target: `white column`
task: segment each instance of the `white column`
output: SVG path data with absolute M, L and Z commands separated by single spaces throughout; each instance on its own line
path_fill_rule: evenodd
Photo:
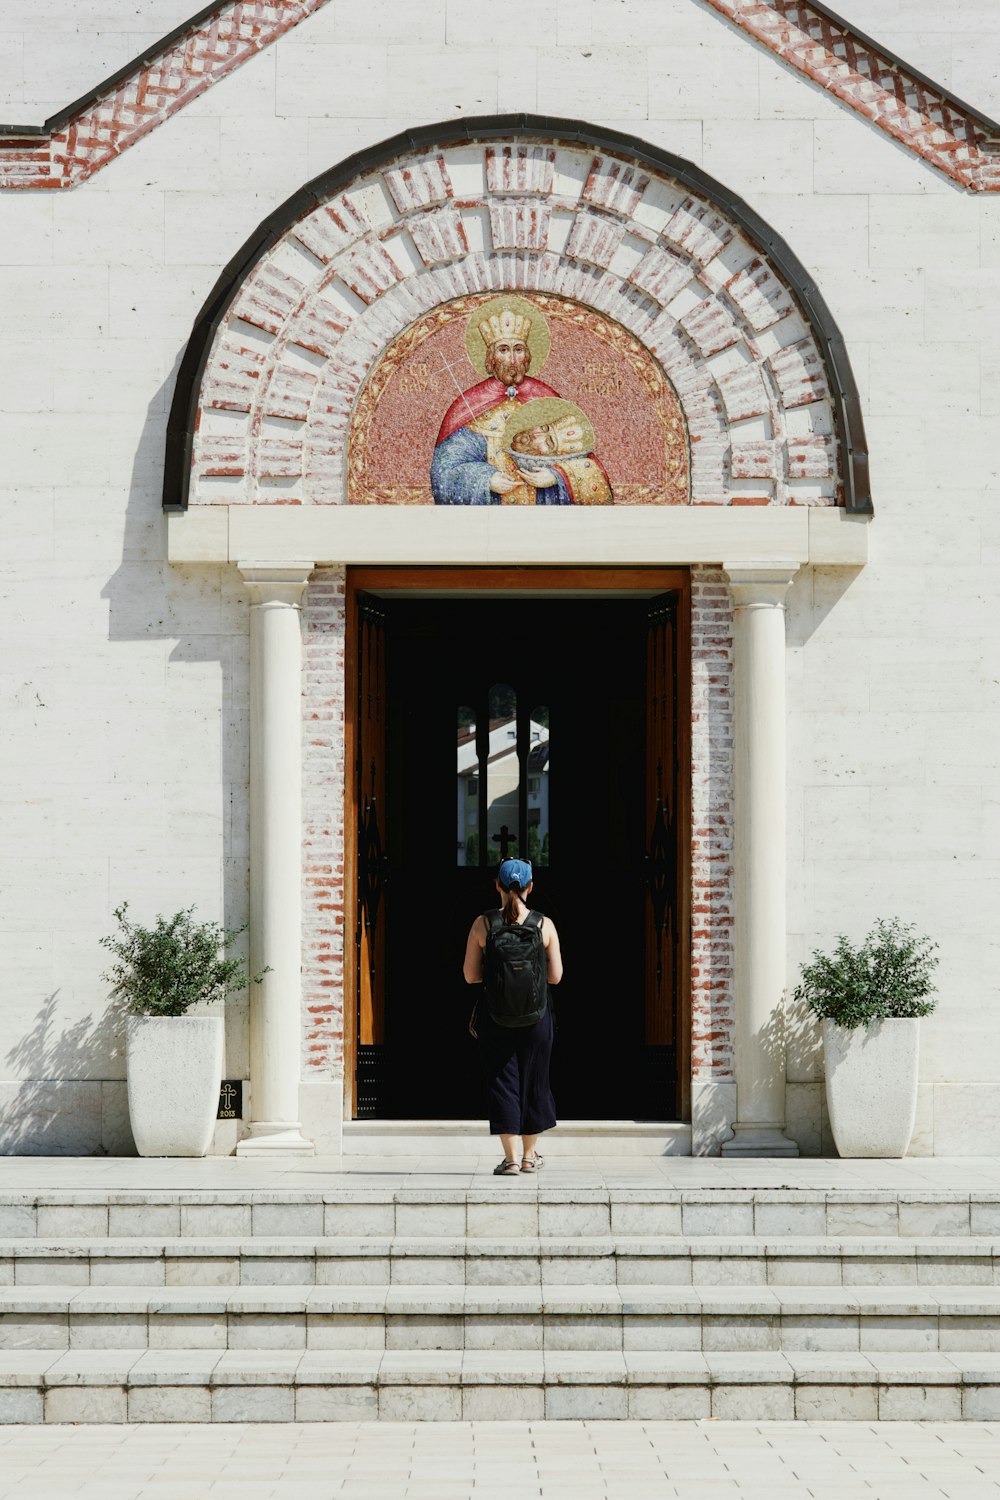
M 786 810 L 785 595 L 798 564 L 779 562 L 751 567 L 726 566 L 735 607 L 734 719 L 735 1041 L 737 1112 L 733 1138 L 721 1146 L 723 1156 L 797 1156 L 797 1145 L 785 1135 L 785 1066 L 783 999 L 786 977 Z
M 250 973 L 269 969 L 261 983 L 250 988 L 250 1060 L 252 1117 L 250 1134 L 237 1145 L 238 1156 L 270 1156 L 277 1153 L 314 1154 L 313 1144 L 303 1137 L 299 1117 L 299 1088 L 301 1072 L 301 602 L 313 564 L 308 562 L 273 565 L 255 562 L 238 564 L 250 594 Z

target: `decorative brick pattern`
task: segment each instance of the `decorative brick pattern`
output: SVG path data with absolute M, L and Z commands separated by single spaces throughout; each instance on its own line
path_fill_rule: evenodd
M 547 248 L 550 219 L 549 205 L 533 201 L 521 201 L 501 198 L 489 205 L 492 242 L 495 250 L 522 250 L 539 253 Z
M 7 138 L 0 143 L 0 187 L 54 189 L 72 187 L 84 181 L 239 66 L 326 4 L 328 0 L 238 0 L 221 6 L 208 18 L 71 117 L 66 125 L 47 137 Z
M 343 1071 L 344 969 L 344 690 L 345 570 L 328 567 L 314 572 L 303 607 L 303 859 L 302 882 L 303 932 L 302 976 L 303 990 L 303 1062 L 305 1078 L 335 1077 Z
M 691 1009 L 692 1083 L 725 1082 L 733 1078 L 734 977 L 733 956 L 733 723 L 732 708 L 733 622 L 730 592 L 721 571 L 700 567 L 692 571 L 692 851 Z
M 709 5 L 750 36 L 951 179 L 972 191 L 1000 191 L 1000 143 L 975 119 L 876 48 L 861 41 L 846 24 L 839 23 L 799 0 L 706 0 Z
M 691 499 L 694 504 L 763 503 L 835 504 L 840 493 L 839 456 L 833 440 L 788 450 L 786 410 L 818 403 L 814 432 L 834 430 L 823 358 L 798 311 L 794 298 L 760 248 L 750 245 L 716 208 L 665 178 L 660 185 L 679 204 L 660 233 L 627 214 L 653 180 L 650 173 L 585 148 L 560 147 L 560 193 L 555 196 L 554 149 L 514 140 L 470 148 L 467 144 L 390 162 L 381 172 L 383 194 L 342 190 L 295 223 L 256 266 L 218 327 L 203 378 L 192 471 L 191 502 L 342 504 L 346 494 L 348 431 L 357 392 L 387 346 L 423 314 L 460 296 L 505 288 L 552 293 L 590 305 L 622 324 L 656 356 L 682 402 L 691 440 Z M 209 414 L 221 410 L 246 412 L 248 421 L 220 438 Z M 481 152 L 480 192 L 456 199 L 452 180 L 475 181 L 469 151 Z M 765 418 L 770 447 L 752 453 L 762 434 L 739 429 L 750 418 Z M 398 213 L 374 224 L 362 205 L 396 203 Z M 266 418 L 276 415 L 299 428 L 266 440 Z M 322 357 L 309 371 L 291 345 Z M 484 220 L 490 225 L 490 248 L 479 250 Z M 575 204 L 564 184 L 584 183 Z M 751 497 L 738 491 L 747 478 L 755 481 Z M 369 190 L 380 176 L 369 171 L 363 185 Z M 502 184 L 495 196 L 484 184 Z
M 7 137 L 0 141 L 0 188 L 66 188 L 86 180 L 221 79 L 325 4 L 328 0 L 233 0 L 73 114 L 65 125 L 46 136 Z M 950 178 L 973 191 L 1000 191 L 1000 143 L 977 119 L 850 30 L 799 0 L 706 0 L 719 14 Z M 552 192 L 555 153 L 545 147 L 490 146 L 486 161 L 488 192 Z M 612 157 L 593 160 L 583 192 L 584 200 L 625 218 L 633 215 L 649 180 L 641 170 Z M 453 193 L 440 157 L 401 170 L 385 180 L 399 211 L 406 213 L 445 202 Z

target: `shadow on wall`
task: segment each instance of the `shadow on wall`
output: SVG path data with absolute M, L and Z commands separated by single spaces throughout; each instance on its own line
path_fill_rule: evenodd
M 129 1121 L 126 1086 L 123 1079 L 101 1079 L 110 1059 L 122 1053 L 123 1008 L 113 1000 L 96 1019 L 82 1018 L 67 1028 L 59 1030 L 60 990 L 48 994 L 31 1029 L 4 1056 L 7 1069 L 20 1079 L 0 1086 L 0 1155 L 136 1155 Z
M 111 907 L 127 899 L 136 918 L 144 921 L 195 904 L 198 918 L 218 920 L 228 929 L 242 928 L 248 920 L 249 690 L 247 600 L 235 570 L 216 567 L 181 567 L 169 565 L 162 493 L 166 422 L 182 347 L 172 373 L 149 404 L 134 458 L 123 529 L 121 562 L 101 592 L 109 603 L 109 642 L 121 644 L 130 682 L 138 672 L 145 673 L 123 758 L 123 779 L 143 780 L 164 800 L 160 847 L 112 861 Z M 227 1002 L 225 1077 L 246 1078 L 248 1074 L 249 1002 L 246 993 Z M 245 935 L 231 951 L 248 956 Z M 146 642 L 148 650 L 126 650 Z

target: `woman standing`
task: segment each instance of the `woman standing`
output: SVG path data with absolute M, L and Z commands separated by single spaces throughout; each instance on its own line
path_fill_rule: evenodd
M 500 1135 L 505 1155 L 493 1175 L 508 1175 L 535 1171 L 543 1162 L 535 1147 L 538 1135 L 556 1124 L 555 1107 L 548 1078 L 554 1027 L 547 989 L 562 980 L 563 968 L 558 936 L 552 920 L 528 909 L 526 901 L 533 884 L 532 867 L 526 860 L 506 859 L 500 865 L 495 887 L 502 897 L 501 908 L 478 917 L 469 931 L 463 970 L 467 984 L 485 985 L 482 999 L 477 1004 L 471 1029 L 477 1037 L 487 1085 L 491 1134 Z M 512 940 L 509 929 L 521 929 L 521 938 Z

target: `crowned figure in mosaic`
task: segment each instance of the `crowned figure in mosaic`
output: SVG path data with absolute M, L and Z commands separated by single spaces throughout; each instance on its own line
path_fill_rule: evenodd
M 569 401 L 550 397 L 530 400 L 509 418 L 504 432 L 503 456 L 512 465 L 519 482 L 519 489 L 503 496 L 504 503 L 600 505 L 613 503 L 611 485 L 606 471 L 595 453 L 596 439 L 592 424 L 580 407 Z
M 571 503 L 547 496 L 545 488 L 526 481 L 504 449 L 504 436 L 510 417 L 528 401 L 558 396 L 553 388 L 529 374 L 529 369 L 542 367 L 549 351 L 549 331 L 541 311 L 522 298 L 510 296 L 495 299 L 473 314 L 466 331 L 466 348 L 471 364 L 487 377 L 459 394 L 446 411 L 437 439 L 431 466 L 431 486 L 435 503 L 473 505 L 517 503 L 528 487 L 533 497 L 520 503 Z

